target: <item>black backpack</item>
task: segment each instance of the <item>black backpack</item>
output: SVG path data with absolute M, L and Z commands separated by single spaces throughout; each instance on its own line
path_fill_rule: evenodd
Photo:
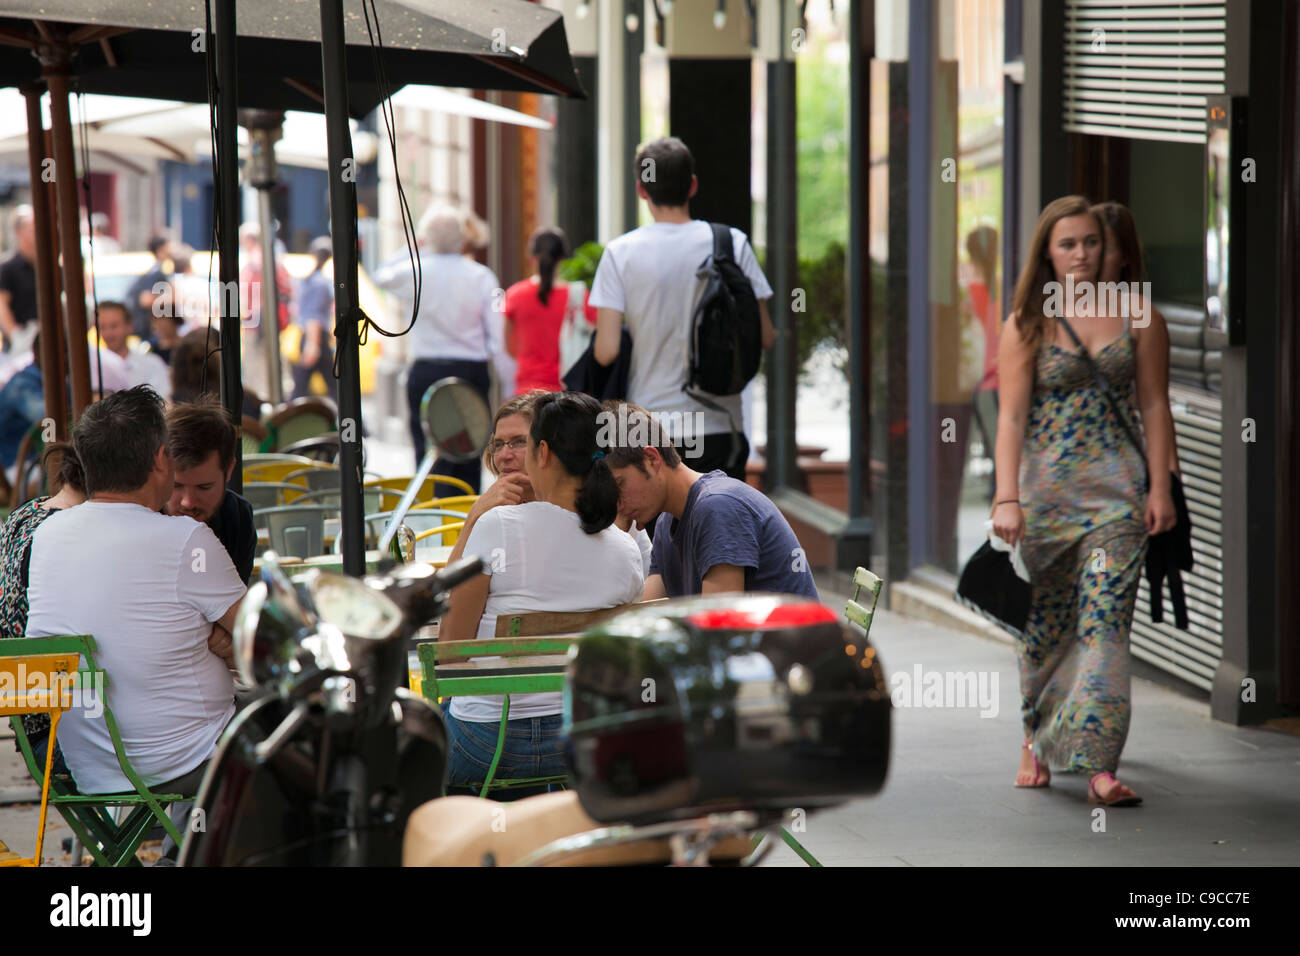
M 688 379 L 684 387 L 686 391 L 698 390 L 717 395 L 738 395 L 758 371 L 762 357 L 761 324 L 758 303 L 749 279 L 735 260 L 730 228 L 724 224 L 710 223 L 714 241 L 712 254 L 701 266 L 696 276 L 706 283 L 692 318 Z

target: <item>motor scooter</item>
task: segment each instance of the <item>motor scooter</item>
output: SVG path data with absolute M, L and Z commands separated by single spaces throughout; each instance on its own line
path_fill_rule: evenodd
M 471 386 L 455 378 L 431 385 L 422 402 L 423 423 L 431 449 L 386 531 L 382 554 L 391 551 L 397 560 L 384 559 L 380 572 L 359 579 L 314 568 L 290 580 L 273 551 L 263 556 L 261 575 L 241 604 L 233 634 L 238 672 L 250 693 L 219 741 L 198 794 L 178 863 L 182 866 L 285 865 L 303 866 L 398 865 L 405 822 L 413 808 L 442 794 L 447 755 L 447 735 L 438 709 L 406 688 L 409 650 L 418 629 L 443 614 L 452 588 L 482 572 L 482 561 L 471 557 L 436 573 L 428 563 L 414 563 L 414 538 L 401 520 L 433 464 L 434 450 L 455 460 L 476 460 L 490 437 L 491 423 L 486 404 Z
M 219 742 L 199 792 L 179 861 L 180 866 L 288 865 L 299 866 L 398 865 L 405 822 L 413 808 L 442 794 L 447 754 L 446 732 L 436 708 L 404 687 L 408 643 L 420 626 L 444 612 L 450 590 L 482 571 L 481 559 L 469 558 L 438 572 L 427 564 L 396 565 L 389 571 L 359 579 L 314 569 L 290 581 L 271 552 L 263 558 L 262 580 L 252 586 L 241 607 L 234 637 L 237 665 L 242 679 L 257 689 L 253 700 L 239 710 Z

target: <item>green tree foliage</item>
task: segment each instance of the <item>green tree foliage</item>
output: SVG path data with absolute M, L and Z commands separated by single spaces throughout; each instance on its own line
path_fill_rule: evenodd
M 835 62 L 816 47 L 810 47 L 797 60 L 797 125 L 798 233 L 801 253 L 818 260 L 833 243 L 846 243 L 848 234 L 848 62 Z

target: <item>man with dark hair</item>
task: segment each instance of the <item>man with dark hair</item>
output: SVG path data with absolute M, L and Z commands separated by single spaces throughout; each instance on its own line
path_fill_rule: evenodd
M 143 384 L 149 385 L 165 399 L 171 397 L 172 389 L 170 371 L 166 363 L 151 351 L 147 344 L 143 343 L 133 349 L 127 341 L 132 330 L 130 312 L 125 304 L 115 301 L 99 302 L 96 315 L 98 328 L 105 350 L 117 356 L 124 363 L 128 387 Z
M 37 282 L 34 264 L 35 252 L 34 212 L 29 204 L 17 207 L 13 223 L 13 233 L 16 247 L 13 255 L 0 264 L 0 330 L 4 337 L 5 351 L 22 351 L 27 345 L 27 330 L 35 328 L 34 324 L 38 316 L 37 297 Z
M 619 489 L 619 513 L 642 529 L 654 522 L 653 547 L 643 600 L 718 592 L 761 591 L 797 594 L 820 599 L 808 562 L 791 527 L 776 506 L 758 490 L 717 470 L 702 474 L 684 465 L 660 424 L 645 408 L 629 403 L 606 403 L 598 424 L 597 445 L 604 452 Z
M 599 365 L 610 366 L 619 356 L 623 323 L 633 342 L 626 398 L 665 416 L 664 423 L 692 463 L 704 472 L 718 468 L 743 481 L 749 450 L 747 441 L 739 431 L 743 415 L 741 395 L 707 396 L 704 402 L 682 390 L 690 372 L 690 342 L 700 266 L 714 253 L 713 230 L 708 222 L 691 218 L 689 200 L 699 189 L 692 154 L 680 138 L 661 138 L 643 145 L 635 155 L 636 194 L 645 200 L 654 221 L 611 241 L 601 256 L 588 302 L 598 311 L 594 356 Z M 769 348 L 776 338 L 765 300 L 773 295 L 744 232 L 731 228 L 734 260 L 749 280 L 758 301 L 763 348 Z
M 233 473 L 237 433 L 229 414 L 219 402 L 210 398 L 199 402 L 174 405 L 167 413 L 167 445 L 174 467 L 174 484 L 167 506 L 167 514 L 186 516 L 208 525 L 224 546 L 242 580 L 247 583 L 251 576 L 257 540 L 252 506 L 247 500 L 226 486 Z
M 50 516 L 34 534 L 30 557 L 28 637 L 91 633 L 111 683 L 107 689 L 120 733 L 133 765 L 146 785 L 163 792 L 194 793 L 220 734 L 234 713 L 232 629 L 245 590 L 224 548 L 207 525 L 159 513 L 173 489 L 173 468 L 167 449 L 163 399 L 145 385 L 114 393 L 87 408 L 77 423 L 72 438 L 83 467 L 89 501 Z M 74 707 L 60 721 L 59 743 L 79 790 L 100 795 L 134 789 L 120 768 L 100 707 Z

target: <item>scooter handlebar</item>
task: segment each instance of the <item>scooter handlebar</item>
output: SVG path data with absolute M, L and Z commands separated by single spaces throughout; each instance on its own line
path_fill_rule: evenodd
M 469 556 L 462 559 L 438 572 L 436 576 L 436 590 L 445 593 L 470 580 L 483 571 L 484 561 L 479 556 Z

